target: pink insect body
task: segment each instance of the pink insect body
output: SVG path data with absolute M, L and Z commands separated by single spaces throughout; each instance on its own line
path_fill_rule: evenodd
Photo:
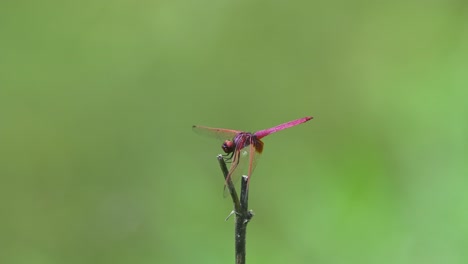
M 226 181 L 230 179 L 234 182 L 243 174 L 247 176 L 249 182 L 258 159 L 263 150 L 264 143 L 261 140 L 262 138 L 279 131 L 304 123 L 312 119 L 314 117 L 306 117 L 287 122 L 274 127 L 262 130 L 252 133 L 236 130 L 218 128 L 214 128 L 202 126 L 193 126 L 194 131 L 198 133 L 214 136 L 220 139 L 225 139 L 222 148 L 226 155 L 225 161 L 231 163 Z

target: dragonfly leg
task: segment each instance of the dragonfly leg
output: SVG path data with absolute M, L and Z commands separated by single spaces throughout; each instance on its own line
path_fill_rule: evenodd
M 226 162 L 230 162 L 232 159 L 234 154 L 234 150 L 233 152 L 226 154 L 222 155 L 223 157 Z

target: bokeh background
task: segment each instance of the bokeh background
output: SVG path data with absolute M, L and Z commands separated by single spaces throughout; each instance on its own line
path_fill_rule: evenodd
M 468 143 L 468 7 L 466 1 L 190 1 L 25 1 L 2 1 L 0 13 L 0 263 L 234 263 L 233 220 L 223 221 L 232 208 L 231 200 L 222 198 L 223 180 L 215 156 L 221 152 L 219 141 L 193 134 L 191 124 L 255 131 L 308 115 L 315 116 L 312 121 L 265 138 L 265 149 L 251 182 L 250 206 L 256 214 L 248 229 L 247 254 L 248 263 L 468 263 Z

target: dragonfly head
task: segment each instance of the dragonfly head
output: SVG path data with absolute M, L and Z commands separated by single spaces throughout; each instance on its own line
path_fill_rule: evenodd
M 225 153 L 232 153 L 235 149 L 235 145 L 233 141 L 231 140 L 227 140 L 223 142 L 222 148 Z

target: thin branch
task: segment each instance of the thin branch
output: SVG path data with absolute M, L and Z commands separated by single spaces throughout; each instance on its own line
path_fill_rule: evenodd
M 253 213 L 250 211 L 248 211 L 248 177 L 243 175 L 241 183 L 241 192 L 240 199 L 241 211 L 236 215 L 235 232 L 235 242 L 236 260 L 236 264 L 245 264 L 246 248 L 246 237 L 247 225 L 253 216 Z
M 239 212 L 242 210 L 241 207 L 237 193 L 234 185 L 231 179 L 227 179 L 228 174 L 229 172 L 227 168 L 226 164 L 222 155 L 218 155 L 217 158 L 222 171 L 225 179 L 226 184 L 232 199 L 234 207 L 234 212 Z
M 241 186 L 241 190 L 240 199 L 241 209 L 243 212 L 247 212 L 248 208 L 248 180 L 249 182 L 248 176 L 244 175 L 242 177 Z
M 236 214 L 235 229 L 235 250 L 236 264 L 245 264 L 246 248 L 246 235 L 247 225 L 253 216 L 253 212 L 248 210 L 248 177 L 244 175 L 241 182 L 241 190 L 240 199 L 239 199 L 234 185 L 230 179 L 226 179 L 228 172 L 225 162 L 222 155 L 218 155 L 218 160 L 229 190 L 231 197 L 233 201 L 234 209 L 234 213 Z

